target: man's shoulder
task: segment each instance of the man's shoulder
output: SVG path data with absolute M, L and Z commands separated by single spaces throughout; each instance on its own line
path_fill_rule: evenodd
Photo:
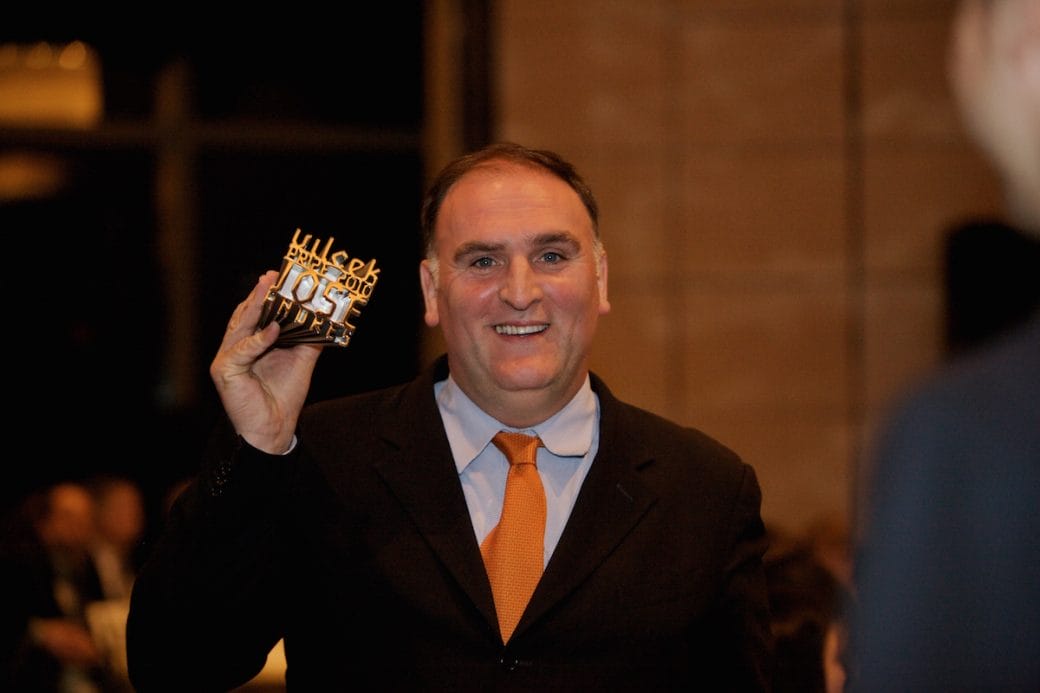
M 659 457 L 673 455 L 685 458 L 693 454 L 702 459 L 712 459 L 728 464 L 743 464 L 738 454 L 727 445 L 703 430 L 692 425 L 683 424 L 642 407 L 616 398 L 606 387 L 601 379 L 593 376 L 593 387 L 600 399 L 604 434 L 622 436 L 631 449 L 641 451 L 648 456 Z
M 304 409 L 304 413 L 309 416 L 320 416 L 360 407 L 369 407 L 381 402 L 388 401 L 400 396 L 401 391 L 408 387 L 409 383 L 399 383 L 379 387 L 375 389 L 344 394 L 339 396 L 310 402 Z

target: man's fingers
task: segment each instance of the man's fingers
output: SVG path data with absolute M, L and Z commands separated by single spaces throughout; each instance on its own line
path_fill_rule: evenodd
M 237 306 L 228 323 L 221 348 L 229 347 L 252 334 L 256 329 L 267 293 L 278 277 L 278 272 L 269 271 L 259 277 L 258 282 L 247 298 Z
M 272 322 L 263 329 L 252 333 L 231 345 L 228 361 L 239 369 L 247 370 L 276 342 L 280 329 L 278 323 Z

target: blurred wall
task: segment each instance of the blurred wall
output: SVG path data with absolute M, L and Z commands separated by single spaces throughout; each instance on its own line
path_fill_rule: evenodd
M 560 151 L 585 172 L 602 205 L 602 228 L 609 257 L 611 313 L 604 319 L 593 366 L 621 397 L 720 438 L 756 468 L 763 488 L 765 520 L 795 532 L 821 517 L 853 515 L 856 481 L 865 471 L 860 461 L 869 432 L 891 398 L 941 360 L 943 323 L 942 248 L 946 231 L 969 216 L 998 210 L 998 182 L 963 135 L 947 90 L 944 50 L 953 3 L 948 0 L 640 0 L 501 0 L 493 5 L 491 30 L 494 136 Z

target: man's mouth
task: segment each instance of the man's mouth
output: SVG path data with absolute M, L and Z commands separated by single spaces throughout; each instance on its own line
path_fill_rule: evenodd
M 495 325 L 494 329 L 498 334 L 505 335 L 525 335 L 534 334 L 542 332 L 548 328 L 548 324 L 539 324 L 537 325 L 525 325 L 521 326 L 515 325 Z

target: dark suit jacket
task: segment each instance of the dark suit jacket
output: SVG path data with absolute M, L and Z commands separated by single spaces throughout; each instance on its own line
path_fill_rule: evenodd
M 270 647 L 284 634 L 289 690 L 381 689 L 386 690 L 556 690 L 697 688 L 707 690 L 764 690 L 771 655 L 766 596 L 760 560 L 765 548 L 758 484 L 753 470 L 712 438 L 617 401 L 597 377 L 592 380 L 602 408 L 600 447 L 554 555 L 509 645 L 501 645 L 490 588 L 433 393 L 433 383 L 447 375 L 444 359 L 413 383 L 311 406 L 300 422 L 297 451 L 286 457 L 267 456 L 242 444 L 222 456 L 176 506 L 167 531 L 136 581 L 128 627 L 129 671 L 139 690 L 229 688 L 258 672 Z
M 1040 691 L 1040 313 L 1028 325 L 954 364 L 906 396 L 892 412 L 876 447 L 864 535 L 856 559 L 857 604 L 853 614 L 851 691 Z

